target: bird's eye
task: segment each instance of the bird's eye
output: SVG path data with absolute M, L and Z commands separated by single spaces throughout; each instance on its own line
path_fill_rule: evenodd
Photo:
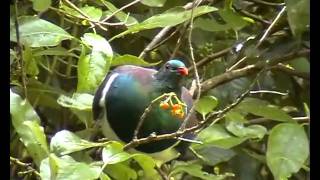
M 171 66 L 167 64 L 165 67 L 167 69 L 171 68 L 169 67 Z

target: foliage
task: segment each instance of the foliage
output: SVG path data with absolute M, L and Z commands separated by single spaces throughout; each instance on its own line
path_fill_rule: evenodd
M 22 174 L 28 179 L 46 179 L 161 179 L 165 177 L 175 179 L 309 179 L 309 84 L 310 58 L 299 52 L 309 50 L 309 14 L 310 0 L 292 0 L 246 1 L 236 0 L 204 1 L 192 10 L 192 2 L 185 0 L 146 0 L 129 2 L 121 0 L 78 1 L 60 0 L 22 0 L 10 6 L 10 157 L 17 160 L 11 162 L 11 178 L 15 179 Z M 188 40 L 190 16 L 194 17 L 191 42 L 201 82 L 201 96 L 194 108 L 200 121 L 206 121 L 227 108 L 220 119 L 215 119 L 199 130 L 196 139 L 199 143 L 192 143 L 189 148 L 193 156 L 187 160 L 178 159 L 166 163 L 159 167 L 159 162 L 146 154 L 127 151 L 124 144 L 116 141 L 97 141 L 90 138 L 96 134 L 91 109 L 94 92 L 111 68 L 122 65 L 134 65 L 158 68 L 171 57 L 179 57 L 184 59 L 190 70 L 190 77 L 185 83 L 188 89 L 192 83 L 194 73 Z M 252 91 L 234 107 L 232 106 L 246 90 Z M 250 85 L 255 79 L 260 68 L 265 70 L 258 78 L 252 89 Z M 162 28 L 169 30 L 162 35 L 157 34 Z M 15 20 L 17 20 L 19 36 L 16 31 Z M 151 40 L 157 43 L 152 45 Z

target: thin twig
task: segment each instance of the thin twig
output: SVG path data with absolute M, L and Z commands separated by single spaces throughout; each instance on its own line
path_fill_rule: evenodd
M 151 101 L 151 102 L 145 109 L 143 113 L 140 117 L 136 128 L 134 132 L 133 138 L 132 140 L 134 141 L 139 138 L 137 137 L 141 128 L 148 113 L 151 111 L 152 107 L 156 102 L 165 97 L 176 96 L 175 93 L 167 93 L 165 94 L 164 94 L 158 97 Z
M 251 2 L 252 2 L 263 5 L 274 6 L 282 6 L 286 4 L 284 3 L 277 3 L 269 2 L 261 0 L 245 0 Z
M 187 26 L 184 26 L 182 32 L 181 32 L 176 44 L 175 48 L 174 49 L 171 54 L 169 59 L 171 59 L 175 57 L 177 52 L 178 52 L 179 49 L 182 43 L 182 39 L 185 34 L 186 30 L 187 30 Z
M 140 52 L 139 58 L 144 58 L 147 52 L 148 52 L 153 49 L 154 46 L 160 42 L 163 37 L 167 34 L 172 27 L 173 26 L 167 26 L 163 28 L 152 40 L 145 48 L 141 53 Z M 191 8 L 193 7 L 193 3 L 188 3 L 182 7 L 186 10 L 192 9 Z
M 260 46 L 261 44 L 269 34 L 271 30 L 281 17 L 284 13 L 286 9 L 286 6 L 283 6 L 282 8 L 275 18 L 267 29 L 263 35 L 259 40 L 256 46 L 256 48 Z
M 282 64 L 279 64 L 275 66 L 271 69 L 273 70 L 277 70 L 291 75 L 296 76 L 300 78 L 302 78 L 306 80 L 310 80 L 310 74 L 306 72 L 299 72 L 293 69 Z
M 196 65 L 198 68 L 210 62 L 215 59 L 216 59 L 225 55 L 229 52 L 230 52 L 231 48 L 232 47 L 228 47 L 228 48 L 223 49 L 217 52 L 215 52 L 198 61 L 196 64 Z M 193 71 L 194 67 L 195 66 L 192 66 L 188 68 L 189 71 Z
M 270 119 L 266 118 L 259 118 L 255 119 L 249 120 L 245 123 L 248 124 L 259 124 L 271 121 Z M 310 118 L 308 117 L 293 117 L 292 119 L 299 123 L 308 123 L 310 122 Z
M 225 108 L 221 111 L 217 112 L 213 112 L 208 115 L 206 119 L 216 118 L 215 119 L 211 124 L 214 124 L 223 118 L 225 114 L 235 107 L 236 106 L 248 95 L 249 95 L 251 90 L 262 74 L 266 70 L 266 66 L 260 70 L 257 74 L 255 78 L 249 86 L 246 91 L 241 94 L 234 102 Z
M 40 173 L 33 168 L 30 163 L 26 163 L 22 162 L 18 159 L 10 156 L 10 162 L 19 166 L 21 166 L 27 169 L 27 171 L 22 172 L 18 172 L 18 176 L 19 175 L 34 174 L 35 175 L 39 177 L 40 177 Z
M 193 7 L 191 10 L 189 30 L 188 38 L 188 42 L 190 53 L 190 55 L 194 69 L 194 71 L 196 82 L 197 91 L 196 98 L 194 101 L 192 106 L 187 114 L 187 115 L 180 127 L 179 130 L 181 130 L 185 128 L 195 110 L 195 104 L 199 101 L 201 93 L 201 89 L 200 80 L 196 64 L 195 60 L 194 53 L 192 45 L 192 32 L 193 30 L 194 8 L 198 6 L 202 1 L 203 0 L 194 0 L 192 5 Z
M 17 1 L 19 0 L 15 0 L 14 4 L 15 12 L 15 17 L 14 15 L 15 21 L 16 38 L 17 40 L 17 55 L 19 58 L 19 60 L 17 61 L 20 68 L 21 74 L 22 83 L 24 91 L 25 98 L 27 98 L 27 94 L 26 79 L 26 73 L 24 67 L 23 49 L 20 39 L 19 25 L 18 20 L 18 3 Z
M 181 27 L 178 28 L 169 35 L 164 39 L 160 42 L 152 47 L 153 48 L 148 51 L 153 51 L 151 50 L 155 49 L 160 46 L 166 42 L 178 32 L 179 32 L 180 28 Z
M 256 91 L 250 91 L 250 94 L 274 94 L 284 96 L 288 95 L 288 93 L 284 93 L 276 91 L 266 90 L 260 90 Z
M 92 28 L 94 28 L 95 24 L 96 25 L 102 29 L 102 30 L 107 31 L 108 31 L 107 29 L 100 24 L 100 22 L 97 22 L 93 20 L 91 20 L 91 18 L 83 12 L 82 11 L 82 10 L 78 8 L 78 7 L 68 0 L 64 0 L 66 3 L 78 12 L 84 17 L 84 19 L 88 21 Z
M 236 10 L 242 14 L 253 19 L 262 23 L 266 25 L 270 25 L 272 23 L 270 22 L 267 20 L 266 20 L 259 16 L 251 13 L 242 9 L 238 9 L 234 7 L 236 6 L 233 6 L 235 10 Z
M 223 83 L 228 82 L 234 79 L 246 76 L 250 74 L 251 74 L 267 65 L 271 67 L 285 61 L 291 60 L 294 58 L 307 55 L 310 53 L 310 50 L 305 49 L 300 51 L 296 52 L 289 53 L 283 56 L 273 59 L 266 61 L 260 61 L 255 64 L 251 65 L 248 65 L 240 69 L 233 70 L 213 77 L 209 79 L 208 79 L 201 84 L 202 90 L 202 92 L 205 92 Z
M 167 34 L 172 27 L 170 26 L 166 26 L 168 27 L 164 27 L 152 40 L 145 48 L 141 53 L 140 52 L 139 58 L 144 58 L 147 52 L 148 52 L 153 49 L 154 46 L 159 42 L 160 42 L 164 35 L 165 36 Z
M 108 20 L 113 17 L 113 16 L 121 11 L 122 11 L 127 8 L 141 1 L 142 0 L 137 0 L 133 1 L 131 3 L 127 4 L 119 9 L 115 11 L 109 16 L 108 16 L 102 20 L 100 21 L 103 22 L 104 22 Z M 101 2 L 104 4 L 104 3 L 102 0 Z

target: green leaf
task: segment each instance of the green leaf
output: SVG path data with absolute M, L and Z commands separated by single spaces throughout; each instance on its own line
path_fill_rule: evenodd
M 12 64 L 17 58 L 18 57 L 16 51 L 15 51 L 12 49 L 10 49 L 10 67 Z
M 90 6 L 86 5 L 86 6 L 80 8 L 80 10 L 86 14 L 91 20 L 95 21 L 99 21 L 102 16 L 102 10 L 99 8 L 93 7 L 95 6 Z M 81 16 L 83 15 L 78 14 Z
M 228 161 L 237 154 L 233 151 L 235 150 L 227 149 L 225 149 L 217 147 L 210 145 L 200 145 L 198 146 L 194 147 L 196 148 L 191 147 L 192 150 L 198 158 L 205 162 L 208 165 L 213 166 L 219 163 Z
M 109 69 L 113 55 L 112 49 L 108 42 L 102 37 L 96 34 L 86 33 L 82 39 L 83 43 L 87 45 L 92 47 L 92 51 L 91 54 L 86 55 L 85 48 L 82 48 L 82 52 L 80 58 L 78 62 L 78 77 L 77 92 L 93 93 L 97 87 L 101 82 L 107 73 Z
M 244 137 L 236 137 L 231 135 L 219 124 L 214 124 L 203 130 L 198 134 L 197 139 L 198 140 L 202 142 L 203 142 L 204 145 L 211 145 L 222 148 L 227 149 L 231 148 L 242 143 L 243 142 L 248 138 Z M 196 149 L 199 146 L 201 146 L 201 144 L 192 144 L 192 148 Z
M 260 125 L 251 125 L 247 127 L 245 127 L 243 123 L 235 120 L 231 120 L 227 122 L 227 126 L 226 127 L 228 131 L 239 137 L 244 137 L 251 138 L 256 139 L 254 138 L 262 139 L 265 135 L 267 133 L 267 129 L 264 126 Z
M 28 99 L 32 104 L 36 102 L 37 102 L 37 105 L 44 107 L 52 108 L 55 109 L 59 109 L 61 108 L 57 102 L 57 98 L 58 98 L 60 94 L 64 94 L 66 93 L 62 90 L 56 87 L 51 86 L 41 82 L 35 79 L 30 79 L 28 80 L 27 89 Z
M 182 23 L 190 19 L 191 15 L 191 10 L 185 10 L 184 8 L 180 7 L 175 7 L 168 10 L 161 14 L 156 15 L 149 18 L 142 22 L 142 23 L 131 26 L 125 31 L 117 35 L 110 39 L 110 41 L 114 39 L 118 38 L 131 33 L 136 33 L 143 30 L 152 29 L 161 27 L 172 26 Z M 200 6 L 196 8 L 195 7 L 193 13 L 194 17 L 196 17 L 216 10 L 218 9 L 213 7 L 207 6 Z
M 205 115 L 206 115 L 211 112 L 212 112 L 214 108 L 218 105 L 218 99 L 213 96 L 204 96 L 206 97 L 202 97 L 198 102 L 195 107 L 195 108 L 198 112 L 202 114 L 203 118 L 204 119 L 205 119 Z
M 309 155 L 309 144 L 308 139 L 303 127 L 297 124 L 287 123 L 281 123 L 272 129 L 269 136 L 266 156 L 267 160 L 267 164 L 271 171 L 275 179 L 287 179 L 294 173 L 298 172 L 303 165 L 307 159 Z
M 79 151 L 90 148 L 95 147 L 103 146 L 105 144 L 103 143 L 96 143 L 90 142 L 86 140 L 80 138 L 73 133 L 69 131 L 65 130 L 63 130 L 58 132 L 51 138 L 50 148 L 51 152 L 53 152 L 58 155 L 64 155 Z
M 261 99 L 251 98 L 246 98 L 238 105 L 237 110 L 241 112 L 242 111 L 250 113 L 255 115 L 260 116 L 267 118 L 271 120 L 281 121 L 284 122 L 288 121 L 289 122 L 296 122 L 292 119 L 293 118 L 286 113 L 286 112 L 275 106 L 271 106 L 267 101 L 259 100 Z
M 39 11 L 39 12 L 47 10 L 50 6 L 51 4 L 51 0 L 31 0 L 33 3 L 33 8 L 35 11 Z
M 228 177 L 232 177 L 235 175 L 231 173 L 227 173 L 219 175 L 210 174 L 204 171 L 202 171 L 202 166 L 198 164 L 184 163 L 177 163 L 171 172 L 170 171 L 169 177 L 171 177 L 176 174 L 183 172 L 187 173 L 192 176 L 205 180 L 222 180 Z
M 37 64 L 37 62 L 33 55 L 30 47 L 26 46 L 25 45 L 25 50 L 23 52 L 23 59 L 25 63 L 24 66 L 26 73 L 27 74 L 33 76 L 37 76 L 39 74 L 39 70 Z
M 100 177 L 99 176 L 100 180 L 111 180 L 111 179 L 108 175 L 103 172 L 101 172 Z
M 101 36 L 97 34 L 91 33 L 85 33 L 81 39 L 83 43 L 88 45 L 92 47 L 92 51 L 96 51 L 104 53 L 108 58 L 112 58 L 113 56 L 113 52 L 111 47 L 109 43 L 106 39 Z
M 43 127 L 39 125 L 40 119 L 28 101 L 24 100 L 18 95 L 10 90 L 10 109 L 11 119 L 13 126 L 18 134 L 21 140 L 28 151 L 29 155 L 33 158 L 34 162 L 39 166 L 42 159 L 46 158 L 48 153 L 49 152 L 45 134 L 44 133 Z
M 128 160 L 131 157 L 129 153 L 123 151 L 123 145 L 117 142 L 114 141 L 109 143 L 103 148 L 102 154 L 102 158 L 104 163 L 107 164 L 114 164 Z
M 42 161 L 40 168 L 40 174 L 42 179 L 47 179 L 66 180 L 64 179 L 73 180 L 79 180 L 77 179 L 86 180 L 92 180 L 96 179 L 100 176 L 101 170 L 101 168 L 97 166 L 91 165 L 84 163 L 75 161 L 72 157 L 65 155 L 67 156 L 58 157 L 53 154 L 51 154 L 49 159 L 49 157 Z M 54 169 L 52 169 L 52 164 L 54 164 Z M 54 172 L 51 171 L 54 170 Z
M 125 23 L 126 26 L 130 26 L 138 23 L 138 22 L 134 17 L 130 16 L 128 16 L 129 14 L 124 13 L 126 12 L 120 11 L 119 11 L 119 12 L 115 14 L 115 17 L 122 22 L 126 22 Z M 114 5 L 109 2 L 102 0 L 100 1 L 110 10 L 105 12 L 106 15 L 104 16 L 108 16 L 110 15 L 116 11 L 118 11 L 118 7 L 117 9 Z
M 23 16 L 18 18 L 20 37 L 21 43 L 28 46 L 33 47 L 54 46 L 58 45 L 61 41 L 68 39 L 72 39 L 73 37 L 68 33 L 58 26 L 47 21 L 34 16 Z M 12 41 L 16 42 L 16 33 L 15 28 L 10 28 L 10 41 Z
M 92 6 L 85 5 L 84 7 L 79 7 L 79 8 L 85 16 L 80 13 L 74 9 L 67 6 L 62 2 L 61 1 L 60 8 L 62 11 L 63 9 L 65 13 L 79 18 L 83 18 L 87 19 L 88 18 L 93 21 L 99 21 L 101 18 L 103 14 L 101 9 L 96 7 Z M 89 23 L 87 20 L 83 20 L 82 23 L 84 25 L 89 25 Z M 76 19 L 78 18 L 73 18 Z
M 102 158 L 104 163 L 104 167 L 109 167 L 109 165 L 113 165 L 116 164 L 121 163 L 130 159 L 134 159 L 141 166 L 144 171 L 144 176 L 145 178 L 149 178 L 153 177 L 157 174 L 154 168 L 156 164 L 154 160 L 150 157 L 146 155 L 142 154 L 130 154 L 124 151 L 123 150 L 123 145 L 115 141 L 113 141 L 106 144 L 106 145 L 103 149 L 102 154 Z
M 129 65 L 144 66 L 148 67 L 149 66 L 154 66 L 160 63 L 161 63 L 161 61 L 154 63 L 149 63 L 140 58 L 137 57 L 132 55 L 122 55 L 124 56 L 119 56 L 113 59 L 111 66 Z
M 114 179 L 125 180 L 137 179 L 137 175 L 136 171 L 135 171 L 127 165 L 119 163 L 117 164 L 111 164 L 105 168 L 105 170 L 108 174 L 110 176 L 114 178 Z
M 310 1 L 308 0 L 285 0 L 285 1 L 287 8 L 287 17 L 292 33 L 296 36 L 300 36 L 303 32 L 307 30 L 310 23 Z
M 141 3 L 148 6 L 153 7 L 161 7 L 165 4 L 166 0 L 142 0 Z
M 61 95 L 57 100 L 58 104 L 59 104 L 63 107 L 65 107 L 78 110 L 91 111 L 92 107 L 93 97 L 94 99 L 93 95 L 84 93 L 74 93 L 72 97 L 73 98 L 67 97 L 69 96 Z
M 304 57 L 300 57 L 298 58 L 297 58 L 293 60 L 291 60 L 289 64 L 291 64 L 289 65 L 295 69 L 293 70 L 299 71 L 297 72 L 310 73 L 310 64 L 308 60 Z
M 44 49 L 43 51 L 43 49 L 36 51 L 33 52 L 33 56 L 42 56 L 46 55 L 55 56 L 69 56 L 77 58 L 79 57 L 75 54 L 70 52 L 66 49 L 62 47 L 54 47 L 52 48 Z
M 194 27 L 197 28 L 199 28 L 203 30 L 213 32 L 231 30 L 229 29 L 239 30 L 248 25 L 247 21 L 241 16 L 235 12 L 230 9 L 222 9 L 224 10 L 219 10 L 218 13 L 223 20 L 224 20 L 224 23 L 218 21 L 214 18 L 209 19 L 207 18 L 197 18 L 194 23 Z

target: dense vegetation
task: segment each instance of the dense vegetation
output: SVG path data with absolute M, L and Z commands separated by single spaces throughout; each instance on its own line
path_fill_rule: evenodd
M 309 0 L 197 0 L 193 1 L 181 0 L 138 0 L 132 1 L 116 0 L 17 0 L 10 7 L 10 156 L 11 178 L 32 179 L 145 179 L 241 179 L 245 180 L 262 179 L 309 179 L 309 173 L 309 41 Z M 193 143 L 190 147 L 194 157 L 187 160 L 175 160 L 168 162 L 157 168 L 154 159 L 147 155 L 130 153 L 123 150 L 124 144 L 103 139 L 88 140 L 96 131 L 92 117 L 91 106 L 94 92 L 109 70 L 119 65 L 128 64 L 157 68 L 173 56 L 182 59 L 188 65 L 190 73 L 185 85 L 193 90 L 196 103 L 195 110 L 201 123 L 197 129 L 197 140 L 203 143 Z

